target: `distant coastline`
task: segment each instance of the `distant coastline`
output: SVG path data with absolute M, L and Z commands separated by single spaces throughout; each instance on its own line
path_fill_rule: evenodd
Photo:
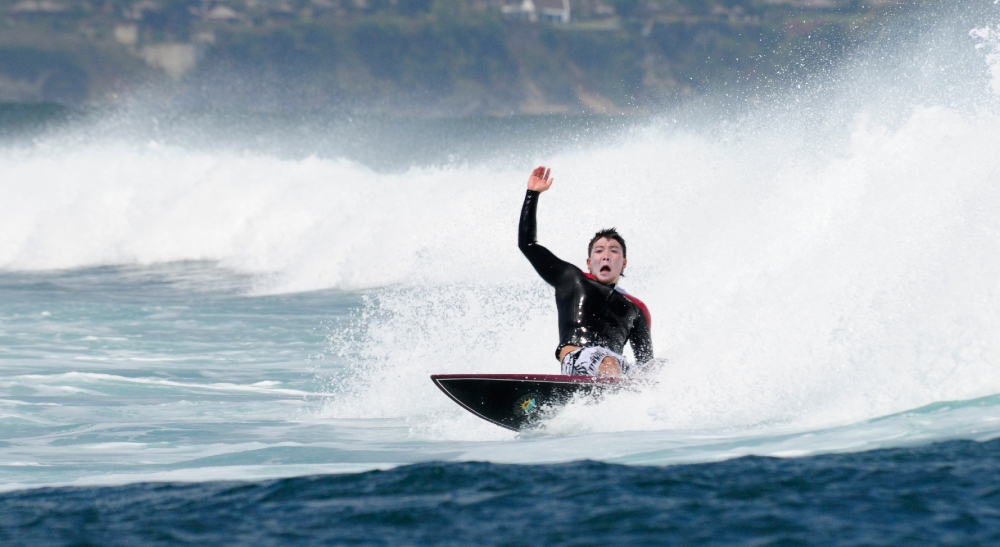
M 746 94 L 795 77 L 796 70 L 833 62 L 872 33 L 880 19 L 913 6 L 894 1 L 818 0 L 529 0 L 518 2 L 498 0 L 244 0 L 225 2 L 194 0 L 93 0 L 87 3 L 58 0 L 0 0 L 0 102 L 46 102 L 73 106 L 113 104 L 138 98 L 170 104 L 275 109 L 289 107 L 401 114 L 480 115 L 605 113 L 640 113 L 720 88 Z

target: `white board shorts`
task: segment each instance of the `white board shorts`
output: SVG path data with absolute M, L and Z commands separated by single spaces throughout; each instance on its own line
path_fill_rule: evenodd
M 623 356 L 603 347 L 597 346 L 586 346 L 573 351 L 565 355 L 561 363 L 561 373 L 565 375 L 586 376 L 599 376 L 599 368 L 603 360 L 607 357 L 612 357 L 616 359 L 623 374 L 628 372 L 629 364 Z

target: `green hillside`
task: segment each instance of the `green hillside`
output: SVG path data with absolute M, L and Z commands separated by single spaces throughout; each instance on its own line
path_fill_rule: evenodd
M 808 0 L 545 0 L 505 3 L 501 0 L 237 0 L 225 2 L 194 0 L 93 0 L 88 2 L 52 0 L 0 0 L 4 28 L 0 36 L 0 102 L 54 102 L 72 105 L 113 102 L 137 95 L 186 104 L 269 108 L 302 107 L 410 113 L 481 114 L 642 111 L 714 89 L 748 90 L 767 82 L 794 77 L 795 67 L 815 68 L 817 64 L 834 62 L 869 33 L 876 22 L 906 6 L 892 1 Z

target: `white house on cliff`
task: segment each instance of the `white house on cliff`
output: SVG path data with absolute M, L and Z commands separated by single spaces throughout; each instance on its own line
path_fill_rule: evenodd
M 536 22 L 540 21 L 564 24 L 570 22 L 571 9 L 569 0 L 523 0 L 520 5 L 506 5 L 502 7 L 502 12 L 509 17 L 526 20 L 530 22 Z

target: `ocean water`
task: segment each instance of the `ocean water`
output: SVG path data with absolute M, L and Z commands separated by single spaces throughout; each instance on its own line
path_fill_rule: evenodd
M 996 484 L 1000 430 L 1000 12 L 989 0 L 936 5 L 887 20 L 878 35 L 839 64 L 818 69 L 788 89 L 763 89 L 640 116 L 399 120 L 325 113 L 181 112 L 143 106 L 69 114 L 20 106 L 0 137 L 0 539 L 10 545 L 159 544 L 427 544 L 992 545 L 1000 538 Z M 650 305 L 660 375 L 643 390 L 572 402 L 536 430 L 515 434 L 479 420 L 444 397 L 429 381 L 429 374 L 463 372 L 557 373 L 555 312 L 550 293 L 516 249 L 516 223 L 528 170 L 544 162 L 557 180 L 539 205 L 540 240 L 563 258 L 583 264 L 587 234 L 613 224 L 626 236 L 631 256 L 623 285 Z
M 997 443 L 950 442 L 924 447 L 787 459 L 748 457 L 722 463 L 659 467 L 627 466 L 588 461 L 545 465 L 510 465 L 480 462 L 420 464 L 388 470 L 245 482 L 146 483 L 117 487 L 34 489 L 0 497 L 0 537 L 9 545 L 247 545 L 834 545 L 995 545 L 1000 538 Z

